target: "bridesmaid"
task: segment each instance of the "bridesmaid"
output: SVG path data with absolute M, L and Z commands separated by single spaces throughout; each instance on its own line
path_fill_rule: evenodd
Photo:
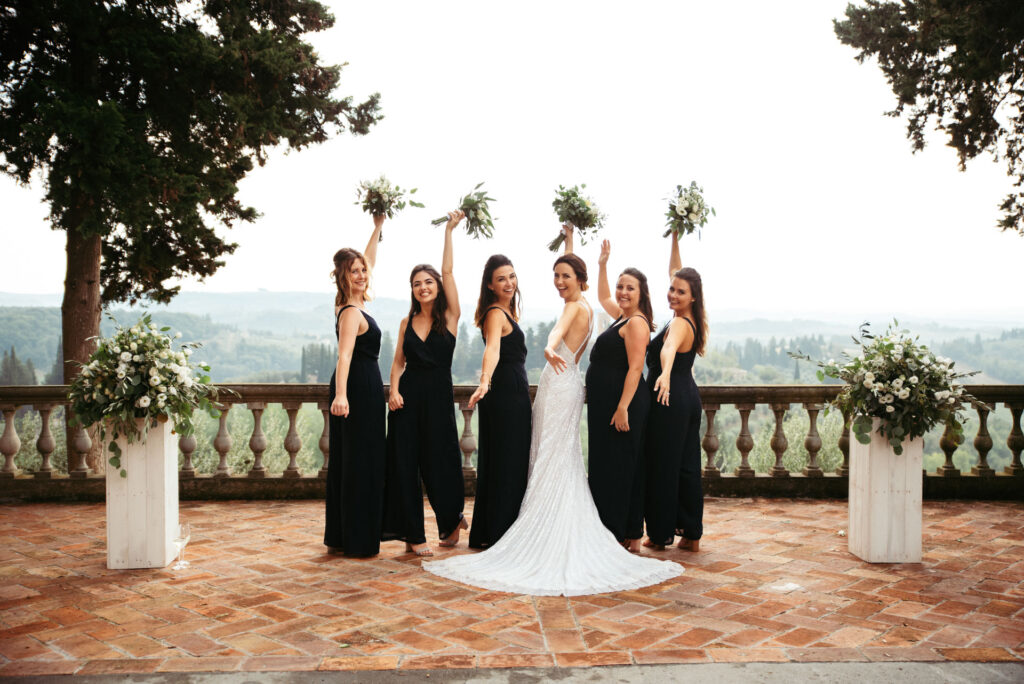
M 681 267 L 678 241 L 671 235 L 669 304 L 674 317 L 651 342 L 647 353 L 648 378 L 656 378 L 652 391 L 653 404 L 648 420 L 645 446 L 647 467 L 646 525 L 648 538 L 643 545 L 660 550 L 673 543 L 675 534 L 682 536 L 677 548 L 697 552 L 702 534 L 703 502 L 699 429 L 702 411 L 701 398 L 691 370 L 697 354 L 703 355 L 708 333 L 700 275 L 694 269 Z M 670 388 L 676 392 L 670 402 Z
M 531 434 L 532 409 L 525 366 L 526 350 L 524 334 L 517 324 L 520 298 L 516 275 L 511 261 L 503 255 L 493 255 L 485 264 L 475 318 L 476 325 L 481 329 L 485 344 L 480 383 L 467 404 L 471 408 L 479 402 L 479 439 L 477 489 L 469 546 L 473 548 L 486 548 L 497 542 L 517 518 L 527 483 Z
M 452 547 L 459 541 L 460 529 L 469 528 L 463 516 L 464 492 L 461 454 L 458 443 L 451 372 L 460 309 L 453 269 L 452 232 L 464 217 L 462 210 L 449 213 L 445 232 L 441 275 L 427 263 L 414 267 L 410 275 L 411 305 L 409 316 L 401 321 L 390 376 L 387 469 L 382 541 L 399 539 L 406 542 L 406 549 L 421 557 L 434 555 L 425 538 L 421 478 L 436 518 L 441 546 Z
M 382 380 L 377 362 L 381 338 L 380 328 L 364 308 L 370 297 L 368 291 L 384 216 L 373 216 L 374 229 L 363 255 L 352 248 L 343 248 L 334 255 L 335 268 L 332 273 L 337 289 L 335 311 L 338 342 L 338 361 L 330 382 L 329 458 L 326 489 L 326 517 L 324 542 L 330 552 L 357 557 L 373 556 L 379 553 L 385 461 L 385 404 Z
M 608 286 L 607 263 L 610 253 L 610 241 L 604 240 L 599 259 L 598 297 L 603 308 L 615 320 L 596 340 L 592 349 L 586 379 L 588 412 L 589 482 L 593 498 L 603 523 L 628 550 L 638 552 L 643 531 L 643 498 L 644 492 L 643 435 L 650 404 L 650 396 L 643 374 L 644 357 L 652 330 L 652 309 L 646 276 L 636 268 L 626 268 L 618 278 L 614 299 Z

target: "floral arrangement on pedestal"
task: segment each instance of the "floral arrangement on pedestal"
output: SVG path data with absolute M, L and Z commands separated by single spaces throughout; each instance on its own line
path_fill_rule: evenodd
M 489 238 L 493 237 L 494 224 L 489 209 L 489 202 L 497 201 L 494 198 L 487 196 L 487 192 L 481 189 L 483 182 L 481 182 L 469 193 L 460 200 L 458 209 L 465 213 L 466 227 L 467 234 L 474 238 L 484 237 Z M 448 215 L 435 219 L 431 222 L 434 226 L 445 224 L 448 220 Z
M 117 324 L 113 336 L 98 339 L 97 348 L 71 385 L 69 396 L 75 423 L 84 427 L 98 423 L 102 442 L 110 439 L 110 465 L 120 470 L 121 477 L 127 476 L 121 465 L 121 450 L 115 440 L 123 436 L 129 444 L 144 438 L 138 420 L 149 426 L 154 421 L 172 421 L 176 433 L 185 436 L 193 433 L 192 417 L 196 409 L 215 413 L 214 401 L 219 389 L 210 383 L 209 365 L 193 362 L 190 358 L 198 343 L 186 343 L 175 350 L 167 327 L 157 329 L 148 313 L 128 329 Z M 181 338 L 181 333 L 174 333 L 174 339 Z
M 843 364 L 831 359 L 826 362 L 815 361 L 805 354 L 789 354 L 795 358 L 810 361 L 821 367 L 816 376 L 821 380 L 828 376 L 848 383 L 834 401 L 834 405 L 853 418 L 852 428 L 856 438 L 862 444 L 869 444 L 873 419 L 879 419 L 878 431 L 888 442 L 896 454 L 902 454 L 902 442 L 920 437 L 939 424 L 948 424 L 959 443 L 963 437 L 961 411 L 966 403 L 978 406 L 985 406 L 956 382 L 978 372 L 962 373 L 956 371 L 952 360 L 935 354 L 894 320 L 882 336 L 874 336 L 868 330 L 868 324 L 861 325 L 859 336 L 852 339 L 861 349 L 857 356 L 844 355 L 849 359 Z
M 677 240 L 684 235 L 691 233 L 706 225 L 709 215 L 716 215 L 715 209 L 707 205 L 703 195 L 703 188 L 697 185 L 696 181 L 692 181 L 689 187 L 677 186 L 675 193 L 669 197 L 666 215 L 666 228 L 664 238 L 674 233 Z
M 406 194 L 411 195 L 417 193 L 417 188 L 413 188 L 407 191 L 392 183 L 383 175 L 374 180 L 360 182 L 357 191 L 357 205 L 361 204 L 363 211 L 375 216 L 385 216 L 389 219 L 393 218 L 396 213 L 408 206 L 423 208 L 424 204 L 405 198 Z M 378 240 L 382 241 L 382 232 Z
M 588 231 L 596 232 L 603 227 L 605 217 L 598 209 L 591 198 L 583 195 L 581 191 L 587 187 L 583 184 L 569 188 L 560 185 L 552 205 L 561 224 L 571 224 L 576 230 L 582 244 L 586 244 Z M 564 232 L 560 232 L 558 236 L 548 244 L 548 249 L 556 253 L 566 238 Z

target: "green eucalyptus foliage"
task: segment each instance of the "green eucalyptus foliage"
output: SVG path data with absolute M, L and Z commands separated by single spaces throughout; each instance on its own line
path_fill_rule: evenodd
M 493 237 L 494 224 L 489 209 L 489 203 L 497 200 L 488 196 L 486 191 L 482 190 L 483 181 L 474 187 L 473 191 L 462 198 L 459 203 L 459 209 L 465 213 L 467 234 L 474 238 L 484 237 L 489 238 Z M 449 217 L 445 216 L 432 220 L 432 225 L 441 225 L 447 223 Z
M 556 213 L 558 220 L 563 224 L 571 224 L 576 230 L 579 236 L 581 244 L 586 244 L 588 231 L 596 232 L 603 227 L 606 218 L 598 209 L 592 198 L 583 195 L 582 191 L 587 186 L 583 184 L 569 188 L 559 185 L 552 206 Z M 557 252 L 566 238 L 562 232 L 548 244 L 548 249 L 553 252 Z

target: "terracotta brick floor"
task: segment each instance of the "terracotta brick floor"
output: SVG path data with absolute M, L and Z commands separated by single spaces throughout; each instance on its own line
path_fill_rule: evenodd
M 845 550 L 846 504 L 841 501 L 708 499 L 703 551 L 695 554 L 672 550 L 660 555 L 683 562 L 687 572 L 678 579 L 643 590 L 576 598 L 523 596 L 480 590 L 426 575 L 401 543 L 387 543 L 377 559 L 350 560 L 323 553 L 321 502 L 184 502 L 181 514 L 193 527 L 189 570 L 106 570 L 103 505 L 0 505 L 0 674 L 122 673 L 259 670 L 283 671 L 562 666 L 738 661 L 991 661 L 1024 659 L 1024 505 L 1010 503 L 930 502 L 924 505 L 924 564 L 872 565 L 859 561 Z

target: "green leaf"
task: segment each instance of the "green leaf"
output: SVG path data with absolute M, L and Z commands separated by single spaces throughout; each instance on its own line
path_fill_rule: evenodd
M 870 435 L 860 432 L 856 432 L 855 436 L 858 442 L 862 444 L 869 444 L 871 441 Z

